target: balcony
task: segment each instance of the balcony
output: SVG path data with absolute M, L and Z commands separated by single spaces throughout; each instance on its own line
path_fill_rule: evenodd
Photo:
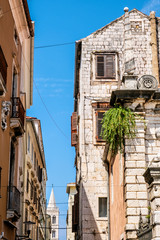
M 10 121 L 10 126 L 12 130 L 13 130 L 16 137 L 19 137 L 23 135 L 24 131 L 24 125 L 25 115 L 25 111 L 22 103 L 19 97 L 15 97 L 11 99 L 12 105 L 12 111 Z
M 13 222 L 16 222 L 20 217 L 20 193 L 18 189 L 14 186 L 8 186 L 8 193 L 7 210 L 7 219 L 12 219 Z

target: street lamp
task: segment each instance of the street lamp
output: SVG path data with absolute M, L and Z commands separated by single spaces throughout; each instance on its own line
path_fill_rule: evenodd
M 27 235 L 17 235 L 15 236 L 19 239 L 24 239 L 31 240 L 33 239 L 29 238 L 32 228 L 32 226 L 36 223 L 31 221 L 30 221 L 26 221 L 22 223 L 25 224 L 26 228 Z

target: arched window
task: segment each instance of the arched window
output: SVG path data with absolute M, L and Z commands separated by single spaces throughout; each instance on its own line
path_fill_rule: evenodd
M 52 218 L 52 224 L 55 224 L 56 222 L 56 218 L 55 214 Z

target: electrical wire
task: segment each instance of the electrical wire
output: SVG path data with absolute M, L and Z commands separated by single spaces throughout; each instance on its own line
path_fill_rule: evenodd
M 60 46 L 70 45 L 75 44 L 76 41 L 72 42 L 67 42 L 55 44 L 45 45 L 39 46 L 35 46 L 34 49 L 39 49 L 50 48 Z M 23 7 L 22 3 L 21 5 L 15 7 L 8 10 L 4 12 L 2 10 L 2 16 L 7 13 L 9 12 L 13 12 L 11 11 L 14 10 L 20 7 Z
M 45 103 L 42 97 L 36 84 L 34 80 L 33 81 L 34 85 L 41 100 L 41 101 L 45 108 L 49 116 L 56 127 L 67 140 L 69 140 L 69 139 L 66 135 L 61 128 L 60 126 L 59 128 L 59 126 L 53 117 Z M 23 48 L 22 50 L 22 54 L 27 67 L 30 72 L 30 67 L 29 67 L 23 52 Z
M 68 45 L 75 44 L 75 42 L 65 42 L 67 43 L 53 44 L 49 45 L 41 46 L 34 47 L 34 49 L 39 49 L 48 48 L 60 46 Z
M 47 107 L 42 97 L 36 84 L 35 81 L 33 81 L 38 94 L 41 100 L 41 101 L 43 104 L 49 116 L 56 127 L 67 140 L 69 140 L 69 139 L 63 131 L 59 126 L 55 120 L 54 119 Z
M 36 84 L 34 80 L 33 81 L 33 82 L 37 91 L 38 94 L 41 100 L 41 101 L 45 108 L 49 116 L 56 127 L 67 140 L 69 140 L 69 138 L 67 136 L 59 126 L 53 117 L 46 105 L 42 97 Z M 67 45 L 71 44 L 75 44 L 75 42 L 67 42 L 69 43 L 54 44 L 50 45 L 40 46 L 34 47 L 34 49 L 38 49 L 52 47 Z M 15 9 L 20 7 L 23 5 L 20 5 L 16 7 L 6 11 L 7 12 L 2 12 L 2 16 L 3 15 L 7 13 L 10 12 Z M 24 55 L 23 50 L 22 48 L 21 52 L 22 50 L 22 54 L 27 67 L 30 72 L 30 67 L 29 67 Z

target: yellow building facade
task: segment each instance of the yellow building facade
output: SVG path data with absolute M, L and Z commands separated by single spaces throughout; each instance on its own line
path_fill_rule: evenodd
M 45 160 L 43 144 L 40 120 L 35 118 L 27 117 L 26 120 L 26 128 L 25 139 L 26 153 L 24 162 L 23 175 L 23 214 L 22 218 L 24 223 L 29 221 L 33 223 L 32 229 L 29 237 L 33 240 L 37 240 L 46 239 L 46 231 L 45 227 L 46 213 L 46 183 L 47 177 Z M 23 235 L 28 234 L 26 229 L 25 224 L 23 224 Z

